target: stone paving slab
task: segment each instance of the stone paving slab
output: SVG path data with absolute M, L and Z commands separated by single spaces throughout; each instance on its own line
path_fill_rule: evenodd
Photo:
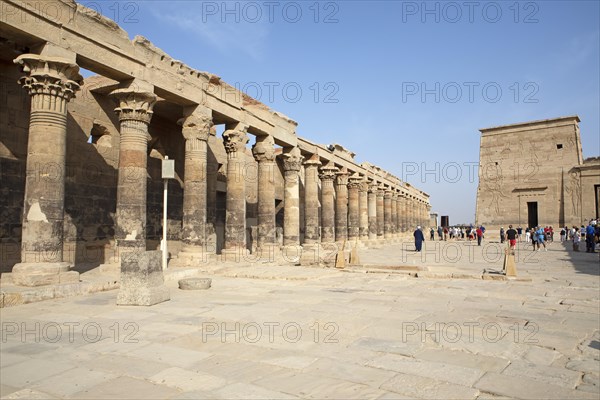
M 600 302 L 598 273 L 589 267 L 594 260 L 579 256 L 573 263 L 570 252 L 557 248 L 537 256 L 541 262 L 522 266 L 532 277 L 532 282 L 502 282 L 461 279 L 416 279 L 394 274 L 343 273 L 332 269 L 310 268 L 309 275 L 292 266 L 260 267 L 260 277 L 242 278 L 212 274 L 213 287 L 205 291 L 180 291 L 173 280 L 167 282 L 172 300 L 152 307 L 117 307 L 115 290 L 1 309 L 2 338 L 0 342 L 1 398 L 160 398 L 171 399 L 216 398 L 488 398 L 600 398 L 600 317 L 593 306 Z M 390 266 L 390 259 L 401 259 L 400 246 L 384 246 L 373 255 Z M 473 272 L 486 264 L 486 260 L 476 259 L 460 269 Z M 453 269 L 453 264 L 428 265 L 413 256 L 414 265 Z M 285 279 L 281 274 L 289 270 L 297 279 Z M 364 262 L 375 263 L 367 254 L 360 254 Z M 219 269 L 232 272 L 234 264 Z M 57 339 L 56 328 L 63 330 Z

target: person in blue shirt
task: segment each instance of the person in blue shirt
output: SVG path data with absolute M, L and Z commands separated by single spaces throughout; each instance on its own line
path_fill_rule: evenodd
M 541 247 L 540 245 L 543 245 L 545 251 L 547 251 L 546 245 L 545 242 L 545 234 L 544 230 L 540 225 L 537 230 L 535 232 L 537 242 L 538 250 L 539 251 Z
M 586 236 L 585 234 L 586 241 L 586 252 L 590 252 L 594 253 L 595 251 L 595 242 L 594 244 L 595 228 L 591 222 L 590 222 L 586 228 Z

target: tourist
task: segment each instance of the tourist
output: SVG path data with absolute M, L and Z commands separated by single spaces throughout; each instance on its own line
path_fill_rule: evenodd
M 581 238 L 579 231 L 579 229 L 575 227 L 573 227 L 573 232 L 574 230 L 573 237 L 573 251 L 579 252 L 579 245 Z
M 532 227 L 528 233 L 530 234 L 531 239 L 533 247 L 533 251 L 535 251 L 537 248 L 537 240 L 536 227 Z
M 517 229 L 517 235 L 518 241 L 522 241 L 522 236 L 523 230 L 521 226 L 520 225 Z
M 500 232 L 500 243 L 504 243 L 505 237 L 505 232 L 503 227 L 501 227 Z
M 565 241 L 566 239 L 566 232 L 565 228 L 562 228 L 560 232 L 560 241 L 561 243 Z
M 448 236 L 448 229 L 449 228 L 445 227 L 443 228 L 444 240 L 445 241 L 446 241 Z
M 433 241 L 435 237 L 435 231 L 433 227 L 431 227 L 430 232 L 430 240 Z
M 509 242 L 510 248 L 514 250 L 516 247 L 516 243 L 518 234 L 517 230 L 513 229 L 512 225 L 509 225 L 509 229 L 506 232 L 506 236 Z
M 422 248 L 422 244 L 425 239 L 422 231 L 420 226 L 417 226 L 417 228 L 414 232 L 413 235 L 415 239 L 415 242 L 416 252 L 420 252 Z
M 443 241 L 443 230 L 441 226 L 438 226 L 438 234 L 440 242 L 442 239 Z
M 545 229 L 540 226 L 538 230 L 535 232 L 536 236 L 537 244 L 537 248 L 538 252 L 540 250 L 542 245 L 543 245 L 545 251 L 547 251 L 547 248 L 545 243 L 546 235 L 546 234 L 544 230 Z
M 551 242 L 553 242 L 553 239 L 554 231 L 552 226 L 549 226 L 549 237 Z
M 595 251 L 595 226 L 592 225 L 592 221 L 591 220 L 586 229 L 586 252 L 590 252 L 594 253 Z
M 531 236 L 530 228 L 528 227 L 526 227 L 525 234 L 526 243 L 529 243 Z
M 483 238 L 483 232 L 481 228 L 482 227 L 476 229 L 477 240 L 478 246 L 481 246 L 481 242 Z

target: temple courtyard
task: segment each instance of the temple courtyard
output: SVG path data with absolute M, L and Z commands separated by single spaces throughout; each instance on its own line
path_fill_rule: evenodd
M 362 264 L 341 269 L 300 267 L 289 263 L 208 263 L 192 269 L 169 269 L 165 276 L 172 300 L 149 307 L 116 306 L 118 289 L 1 308 L 1 396 L 6 399 L 69 398 L 149 398 L 172 399 L 224 398 L 283 399 L 287 398 L 434 399 L 484 399 L 507 398 L 534 399 L 597 399 L 600 393 L 600 331 L 598 254 L 575 253 L 561 243 L 550 243 L 547 251 L 534 252 L 523 242 L 516 253 L 518 276 L 514 281 L 495 275 L 482 275 L 483 269 L 501 269 L 503 260 L 498 243 L 428 242 L 422 254 L 415 253 L 407 242 L 357 249 Z M 212 277 L 212 287 L 207 290 L 179 290 L 176 278 L 190 275 Z M 81 274 L 82 281 L 92 280 L 111 273 L 96 270 Z

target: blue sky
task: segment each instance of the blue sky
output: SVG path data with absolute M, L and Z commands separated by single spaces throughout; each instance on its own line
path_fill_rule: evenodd
M 320 143 L 339 143 L 357 153 L 357 162 L 370 161 L 430 193 L 434 212 L 450 216 L 451 223 L 474 221 L 477 176 L 470 173 L 479 156 L 479 128 L 575 114 L 579 115 L 584 157 L 600 156 L 600 10 L 598 1 L 459 1 L 455 2 L 369 1 L 258 1 L 254 2 L 190 1 L 109 1 L 81 2 L 117 21 L 131 36 L 143 35 L 173 57 L 195 68 L 216 74 L 229 83 L 246 89 L 250 95 L 297 121 L 299 135 Z

